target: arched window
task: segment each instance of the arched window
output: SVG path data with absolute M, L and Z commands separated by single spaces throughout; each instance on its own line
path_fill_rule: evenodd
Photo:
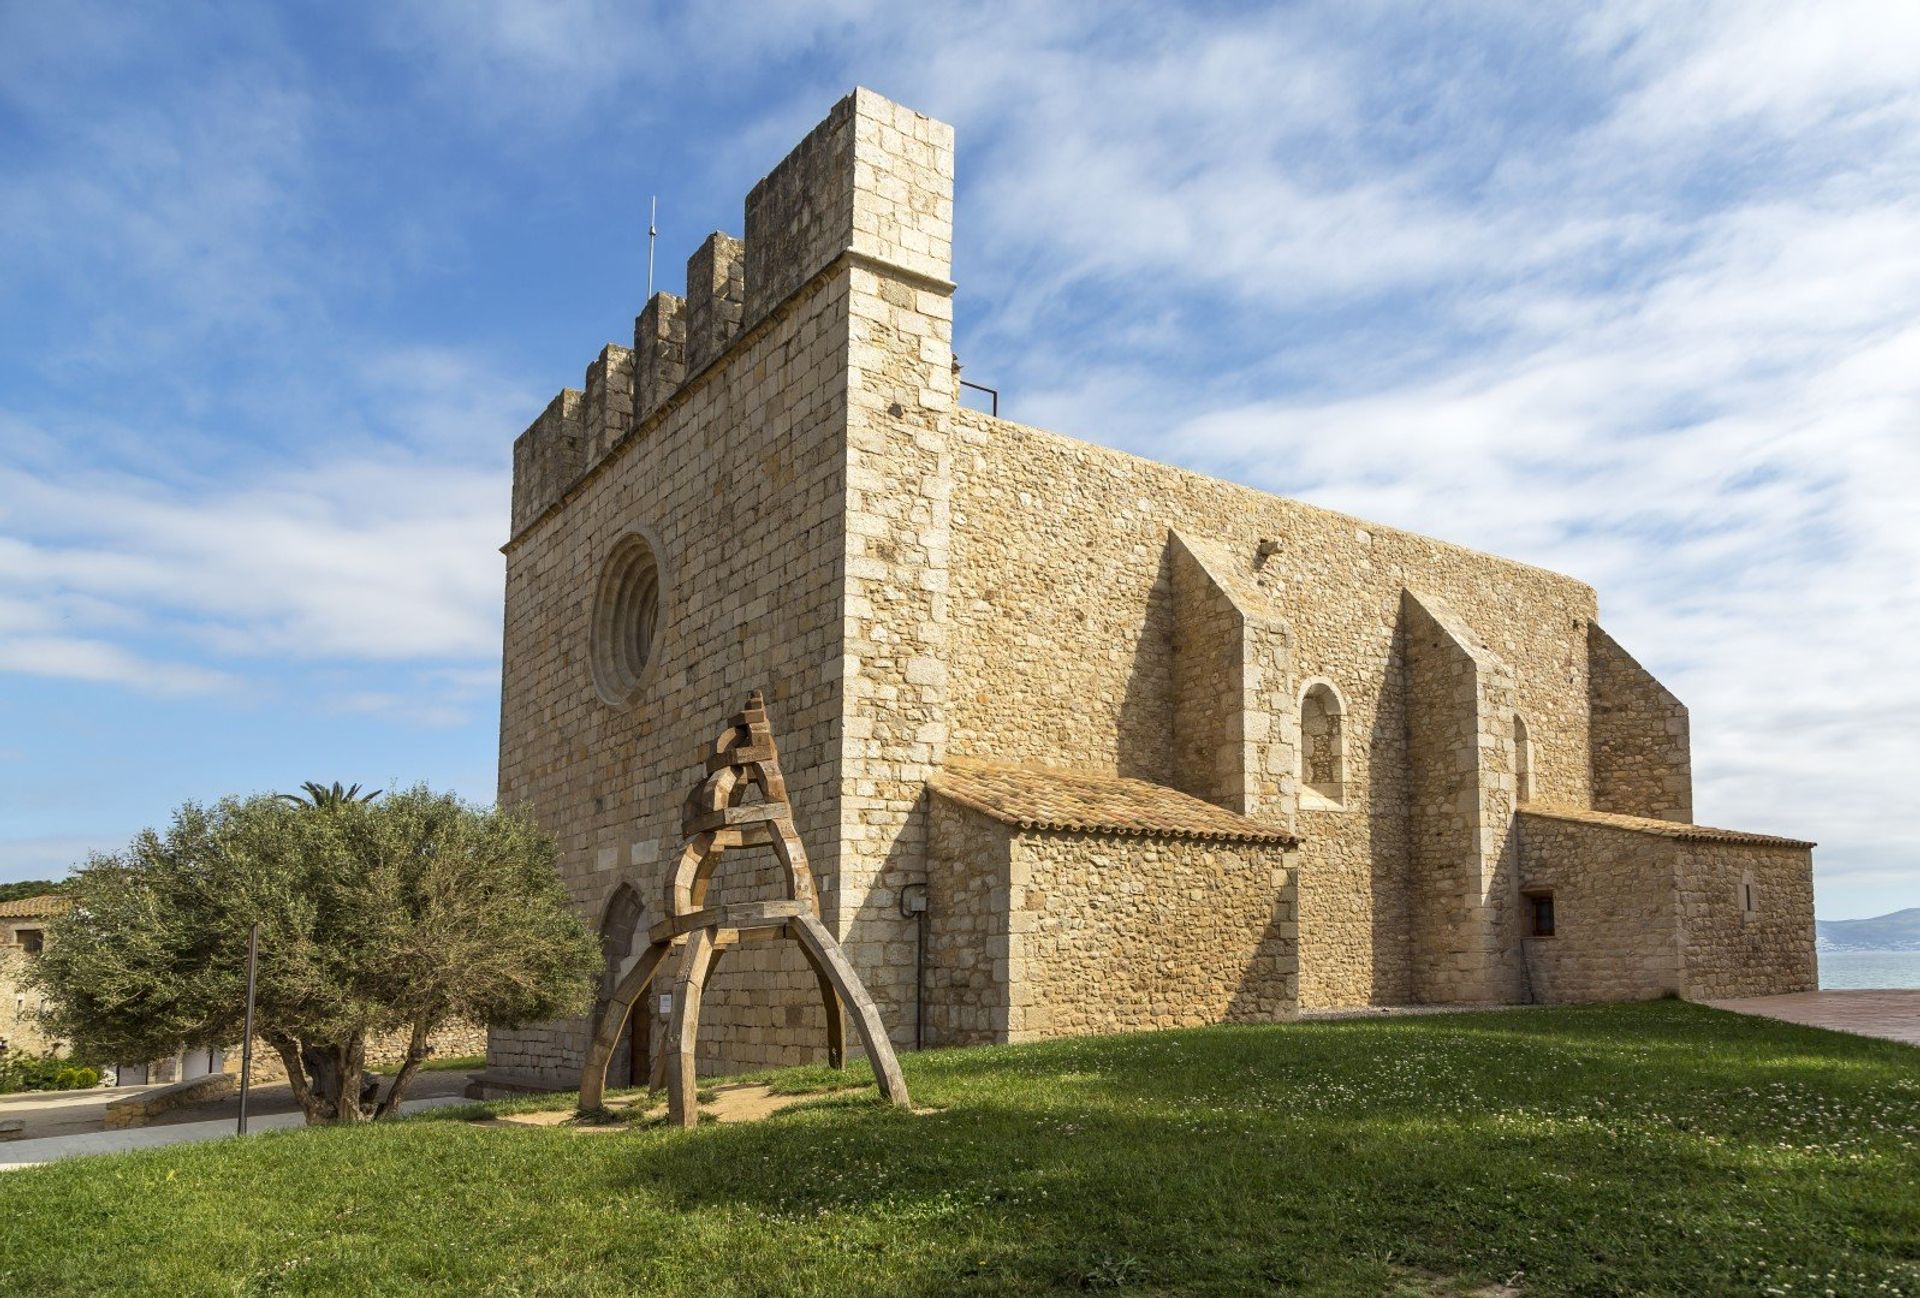
M 1522 804 L 1530 802 L 1533 795 L 1533 757 L 1529 729 L 1523 717 L 1516 713 L 1513 727 L 1514 749 L 1514 766 L 1516 802 Z
M 1315 681 L 1307 684 L 1301 697 L 1299 760 L 1300 805 L 1307 809 L 1337 807 L 1344 803 L 1346 782 L 1343 725 L 1344 706 L 1334 687 L 1329 682 Z

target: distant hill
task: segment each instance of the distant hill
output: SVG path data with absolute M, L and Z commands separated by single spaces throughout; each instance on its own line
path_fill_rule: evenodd
M 25 881 L 0 883 L 0 902 L 41 895 L 62 892 L 64 887 L 63 883 L 47 880 L 31 880 Z
M 1816 921 L 1817 948 L 1822 951 L 1920 951 L 1920 906 L 1872 918 L 1841 921 Z

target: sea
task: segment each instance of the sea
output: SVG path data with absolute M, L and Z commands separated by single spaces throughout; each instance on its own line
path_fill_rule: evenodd
M 1895 988 L 1920 990 L 1920 951 L 1888 951 L 1845 950 L 1818 952 L 1819 985 L 1823 989 Z

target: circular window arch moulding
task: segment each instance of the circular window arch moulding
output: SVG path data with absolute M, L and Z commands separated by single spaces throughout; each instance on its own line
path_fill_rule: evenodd
M 630 706 L 658 672 L 664 655 L 664 613 L 669 579 L 660 544 L 649 530 L 635 526 L 616 540 L 603 561 L 594 599 L 590 635 L 592 674 L 597 695 L 610 706 Z

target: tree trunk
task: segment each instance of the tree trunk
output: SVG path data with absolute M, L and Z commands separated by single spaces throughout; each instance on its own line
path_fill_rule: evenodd
M 336 1106 L 337 1122 L 359 1122 L 370 1116 L 363 1102 L 364 1062 L 364 1037 L 356 1035 L 346 1042 L 331 1048 L 338 1071 L 338 1090 Z
M 362 1121 L 371 1115 L 364 1089 L 364 1037 L 356 1036 L 342 1043 L 295 1042 L 288 1037 L 289 1048 L 275 1044 L 288 1064 L 289 1078 L 310 1124 Z
M 339 1071 L 337 1058 L 329 1047 L 307 1041 L 301 1045 L 301 1061 L 322 1116 L 319 1121 L 332 1121 L 338 1117 Z
M 376 1120 L 386 1117 L 397 1110 L 412 1079 L 426 1055 L 426 1043 L 431 1030 L 428 1020 L 420 1019 L 413 1023 L 407 1054 L 400 1069 L 391 1082 L 386 1096 L 374 1111 L 373 1116 Z
M 295 1038 L 279 1034 L 267 1033 L 262 1036 L 281 1057 L 292 1091 L 309 1125 L 324 1123 L 329 1120 L 330 1107 L 325 1096 L 317 1092 L 305 1064 L 310 1049 Z

